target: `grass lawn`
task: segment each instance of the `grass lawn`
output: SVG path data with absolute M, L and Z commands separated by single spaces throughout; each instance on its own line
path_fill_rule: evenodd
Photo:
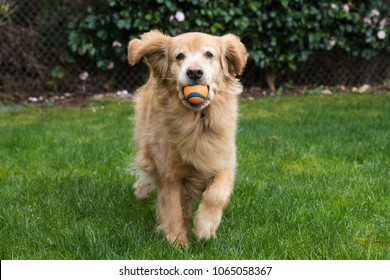
M 155 233 L 154 196 L 142 202 L 136 201 L 131 187 L 136 178 L 127 171 L 133 150 L 131 141 L 133 108 L 131 103 L 117 100 L 92 103 L 85 108 L 39 108 L 31 106 L 0 107 L 0 259 L 390 259 L 390 94 L 372 94 L 268 98 L 252 101 L 240 101 L 241 116 L 237 138 L 239 164 L 233 196 L 217 233 L 218 239 L 207 242 L 197 242 L 192 236 L 190 248 L 178 250 L 169 245 L 162 235 Z

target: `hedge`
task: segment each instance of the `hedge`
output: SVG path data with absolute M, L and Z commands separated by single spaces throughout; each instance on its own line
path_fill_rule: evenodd
M 83 16 L 78 15 L 68 24 L 68 45 L 76 55 L 87 56 L 95 60 L 98 68 L 102 71 L 111 71 L 117 63 L 126 63 L 126 49 L 128 41 L 151 29 L 158 29 L 173 36 L 190 31 L 199 31 L 217 35 L 232 33 L 240 36 L 247 48 L 250 60 L 258 67 L 262 68 L 270 89 L 275 90 L 274 80 L 277 74 L 288 68 L 295 70 L 297 63 L 305 61 L 316 51 L 329 51 L 333 48 L 340 48 L 348 54 L 371 59 L 383 50 L 390 52 L 390 1 L 309 1 L 305 0 L 257 1 L 250 0 L 238 1 L 181 0 L 177 1 L 163 0 L 151 1 L 100 0 L 82 8 Z

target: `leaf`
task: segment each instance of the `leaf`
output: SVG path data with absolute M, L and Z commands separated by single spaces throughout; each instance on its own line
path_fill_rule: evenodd
M 101 60 L 100 60 L 98 61 L 97 62 L 97 67 L 99 68 L 103 68 L 105 65 L 106 64 L 105 61 Z
M 220 23 L 217 22 L 213 24 L 210 29 L 211 29 L 212 33 L 217 33 L 219 29 L 220 30 L 224 30 L 224 26 Z
M 108 34 L 106 30 L 99 30 L 97 33 L 97 37 L 98 37 L 104 40 L 107 39 Z
M 114 7 L 116 4 L 116 0 L 108 0 L 108 4 L 112 7 Z
M 295 71 L 297 68 L 296 69 L 296 64 L 291 61 L 289 61 L 288 64 L 289 68 Z

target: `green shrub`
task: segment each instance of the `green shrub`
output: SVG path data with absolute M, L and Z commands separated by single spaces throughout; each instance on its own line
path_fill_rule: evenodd
M 96 1 L 92 6 L 84 7 L 85 14 L 82 18 L 78 17 L 69 24 L 68 43 L 73 52 L 90 57 L 95 60 L 99 69 L 108 71 L 113 69 L 116 63 L 126 63 L 126 50 L 128 41 L 144 32 L 156 28 L 173 35 L 189 31 L 200 31 L 218 35 L 229 33 L 233 33 L 241 37 L 247 48 L 251 60 L 264 71 L 269 87 L 275 91 L 274 81 L 276 74 L 288 68 L 295 70 L 297 63 L 305 61 L 316 51 L 339 48 L 351 55 L 357 55 L 370 59 L 381 50 L 390 51 L 390 21 L 389 4 L 379 0 L 367 1 L 324 1 L 290 0 L 274 1 L 270 0 L 258 1 L 251 0 L 241 1 L 227 1 L 189 0 L 170 1 L 162 0 L 153 1 L 149 0 L 137 1 L 113 0 L 103 1 Z

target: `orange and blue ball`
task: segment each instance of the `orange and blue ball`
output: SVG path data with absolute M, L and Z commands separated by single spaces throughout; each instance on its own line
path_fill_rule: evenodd
M 184 87 L 183 92 L 185 98 L 192 104 L 199 104 L 206 100 L 206 99 L 208 95 L 208 87 L 207 85 L 197 84 L 191 84 L 189 85 Z

